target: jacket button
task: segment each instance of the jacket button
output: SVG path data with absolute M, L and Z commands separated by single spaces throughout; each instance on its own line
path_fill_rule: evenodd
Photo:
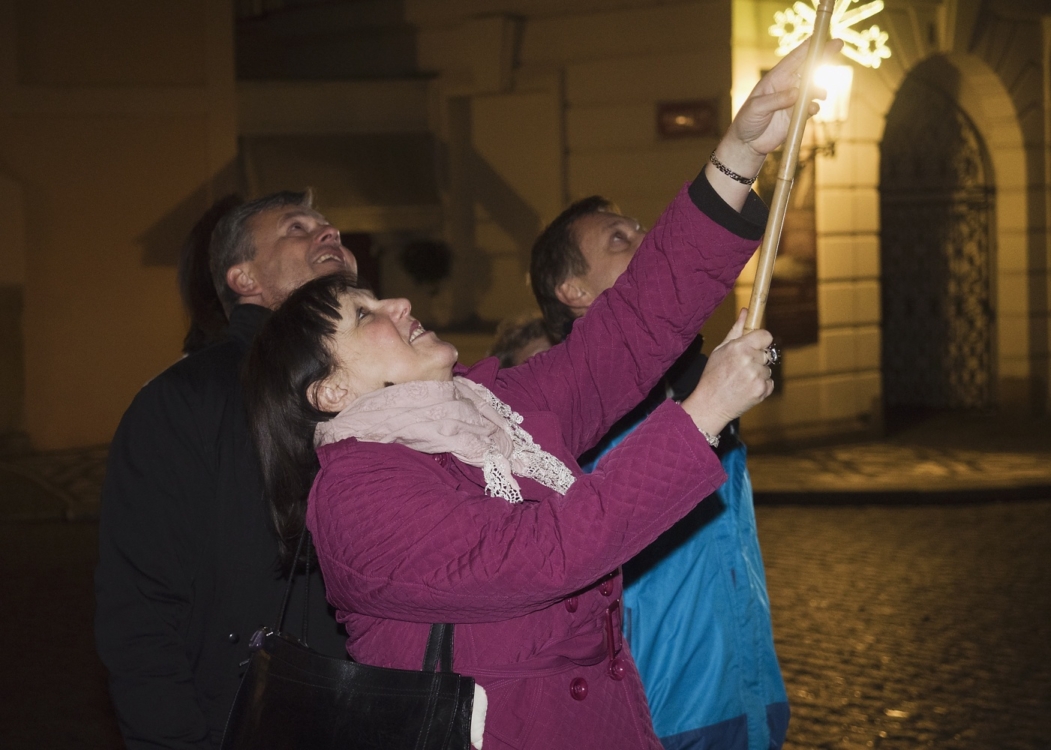
M 613 593 L 614 587 L 612 580 L 608 580 L 600 584 L 599 590 L 602 595 L 608 597 Z
M 579 601 L 577 596 L 571 596 L 564 600 L 565 607 L 568 612 L 573 613 L 577 611 L 579 605 Z
M 570 684 L 570 695 L 574 700 L 581 701 L 587 697 L 588 691 L 588 683 L 583 677 L 577 677 L 572 680 Z
M 237 644 L 239 641 L 239 636 L 236 632 L 232 632 L 228 634 L 227 639 L 230 644 Z
M 624 662 L 618 658 L 614 658 L 611 662 L 608 668 L 608 673 L 611 678 L 616 681 L 623 680 L 627 673 L 627 668 Z

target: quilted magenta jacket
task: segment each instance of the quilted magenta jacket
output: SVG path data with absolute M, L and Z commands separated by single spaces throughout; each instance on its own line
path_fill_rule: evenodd
M 455 622 L 454 670 L 474 677 L 489 695 L 483 750 L 514 748 L 601 750 L 662 747 L 654 734 L 641 682 L 619 633 L 620 567 L 725 481 L 720 462 L 685 412 L 675 402 L 666 402 L 586 476 L 574 460 L 645 396 L 728 292 L 756 245 L 766 216 L 756 197 L 739 215 L 720 201 L 702 176 L 666 210 L 617 284 L 596 301 L 565 342 L 515 368 L 500 371 L 494 358 L 456 372 L 486 386 L 524 417 L 523 425 L 535 442 L 567 464 L 578 478 L 564 497 L 527 478 L 518 478 L 526 501 L 516 505 L 485 495 L 483 472 L 446 454 L 428 455 L 401 446 L 344 440 L 319 449 L 320 467 L 307 512 L 331 602 L 349 633 L 347 652 L 362 663 L 419 670 L 430 622 Z

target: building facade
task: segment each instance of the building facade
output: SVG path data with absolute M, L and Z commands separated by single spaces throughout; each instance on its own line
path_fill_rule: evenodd
M 534 307 L 526 279 L 531 240 L 568 202 L 598 192 L 649 225 L 684 182 L 696 176 L 744 95 L 777 58 L 770 27 L 788 0 L 435 0 L 316 2 L 309 0 L 156 0 L 101 0 L 89 10 L 66 0 L 0 1 L 0 189 L 4 235 L 0 245 L 0 436 L 7 444 L 49 449 L 106 442 L 137 387 L 176 358 L 185 323 L 175 287 L 175 257 L 182 235 L 207 204 L 234 187 L 249 194 L 313 185 L 321 208 L 342 230 L 382 294 L 409 296 L 419 317 L 458 345 L 466 362 L 483 356 L 495 322 Z M 850 115 L 835 135 L 835 152 L 811 150 L 797 182 L 790 246 L 802 261 L 785 265 L 796 308 L 770 308 L 769 326 L 784 326 L 785 355 L 777 393 L 745 418 L 744 429 L 753 442 L 881 429 L 888 407 L 1047 410 L 1049 401 L 1051 145 L 1051 2 L 1042 0 L 887 0 L 884 9 L 861 25 L 879 24 L 893 53 L 875 69 L 855 65 Z M 751 294 L 750 269 L 703 333 L 717 343 Z
M 125 407 L 141 385 L 178 357 L 185 324 L 175 285 L 175 264 L 182 235 L 213 198 L 212 179 L 237 157 L 231 3 L 212 0 L 161 0 L 149 3 L 121 0 L 82 3 L 62 0 L 3 0 L 0 4 L 0 292 L 0 448 L 54 449 L 107 443 Z

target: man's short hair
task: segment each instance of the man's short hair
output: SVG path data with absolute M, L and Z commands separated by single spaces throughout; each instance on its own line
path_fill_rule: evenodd
M 531 253 L 530 278 L 534 295 L 540 307 L 549 334 L 555 342 L 562 340 L 568 332 L 575 315 L 571 309 L 557 298 L 556 291 L 563 282 L 572 276 L 580 276 L 588 272 L 589 266 L 581 251 L 573 229 L 575 222 L 584 216 L 617 209 L 614 203 L 601 196 L 595 195 L 574 202 L 547 226 L 534 243 Z
M 225 309 L 229 311 L 238 301 L 238 295 L 227 285 L 226 272 L 235 265 L 252 259 L 256 252 L 249 228 L 250 219 L 266 211 L 287 206 L 300 206 L 313 209 L 313 195 L 310 189 L 302 191 L 283 191 L 264 196 L 233 208 L 221 218 L 213 230 L 209 246 L 209 263 L 213 284 Z

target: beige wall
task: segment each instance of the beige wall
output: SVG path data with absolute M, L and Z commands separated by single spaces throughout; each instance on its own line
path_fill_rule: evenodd
M 730 121 L 730 6 L 724 1 L 665 3 L 655 1 L 554 3 L 543 0 L 485 3 L 486 19 L 472 16 L 481 9 L 477 2 L 407 2 L 407 17 L 419 26 L 418 44 L 420 69 L 437 73 L 432 123 L 450 151 L 449 178 L 444 194 L 448 239 L 471 262 L 461 265 L 461 286 L 482 318 L 498 320 L 536 307 L 527 285 L 529 247 L 538 232 L 570 202 L 598 192 L 616 201 L 623 210 L 650 226 L 685 181 L 695 177 L 715 143 L 715 138 L 661 140 L 656 131 L 657 102 L 702 99 L 717 99 L 721 127 Z M 455 337 L 465 361 L 481 355 L 490 337 Z M 733 306 L 719 313 L 719 338 L 729 325 Z M 466 109 L 466 128 L 454 113 Z
M 0 4 L 0 26 L 4 33 L 0 101 L 0 174 L 6 195 L 13 189 L 21 193 L 25 237 L 21 247 L 8 245 L 1 256 L 23 267 L 24 398 L 21 424 L 38 450 L 106 442 L 138 387 L 178 357 L 185 322 L 177 296 L 174 263 L 183 232 L 210 200 L 210 181 L 236 154 L 230 10 L 229 0 L 102 0 L 87 4 L 74 0 L 7 0 Z M 7 203 L 3 220 L 17 222 L 16 208 Z

